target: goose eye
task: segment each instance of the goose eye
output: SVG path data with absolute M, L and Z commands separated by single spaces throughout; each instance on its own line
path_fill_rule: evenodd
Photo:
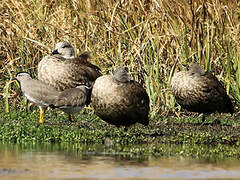
M 65 45 L 61 48 L 69 48 L 71 46 L 69 45 Z

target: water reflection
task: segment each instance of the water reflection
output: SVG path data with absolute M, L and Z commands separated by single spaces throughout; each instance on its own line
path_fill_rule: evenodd
M 240 163 L 238 160 L 230 159 L 221 160 L 211 159 L 198 159 L 174 157 L 135 156 L 125 153 L 115 153 L 111 154 L 105 151 L 103 145 L 93 145 L 96 151 L 86 152 L 83 151 L 79 152 L 78 148 L 74 148 L 75 145 L 41 144 L 25 144 L 17 145 L 0 143 L 0 179 L 4 178 L 8 180 L 13 179 L 79 179 L 208 179 L 221 179 L 240 178 Z

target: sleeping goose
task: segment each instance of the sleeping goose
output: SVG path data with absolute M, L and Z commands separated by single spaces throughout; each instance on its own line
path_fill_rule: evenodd
M 230 98 L 227 94 L 225 89 L 222 84 L 218 81 L 216 77 L 209 72 L 204 72 L 201 68 L 198 63 L 193 63 L 188 71 L 181 71 L 174 74 L 171 81 L 171 88 L 178 104 L 180 104 L 182 108 L 192 112 L 207 113 L 207 114 L 216 112 L 223 113 L 234 113 L 234 108 Z
M 112 75 L 105 75 L 98 78 L 93 85 L 91 101 L 94 108 L 95 112 L 100 118 L 108 123 L 115 125 L 118 127 L 123 126 L 127 127 L 138 122 L 144 125 L 149 125 L 149 116 L 148 118 L 149 110 L 149 97 L 146 91 L 140 84 L 135 81 L 131 80 L 131 79 L 126 69 L 121 67 L 116 69 Z
M 58 90 L 63 90 L 76 87 L 80 85 L 84 84 L 90 87 L 98 77 L 101 76 L 100 70 L 101 69 L 87 61 L 90 56 L 89 52 L 85 52 L 78 57 L 75 57 L 74 49 L 69 43 L 65 42 L 60 42 L 56 44 L 54 51 L 50 55 L 45 57 L 39 62 L 38 67 L 38 79 L 54 87 Z

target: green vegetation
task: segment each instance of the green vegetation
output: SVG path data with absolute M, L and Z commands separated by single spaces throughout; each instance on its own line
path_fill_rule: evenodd
M 22 106 L 27 104 L 20 98 L 17 85 L 10 80 L 18 71 L 29 71 L 35 78 L 37 65 L 43 56 L 49 54 L 55 43 L 64 40 L 71 42 L 76 49 L 78 54 L 86 50 L 91 51 L 93 56 L 91 62 L 101 67 L 103 74 L 109 73 L 117 66 L 128 66 L 133 78 L 144 84 L 151 98 L 151 113 L 152 117 L 157 114 L 166 115 L 170 112 L 174 112 L 180 110 L 175 105 L 175 101 L 169 89 L 169 83 L 174 71 L 183 69 L 193 61 L 199 62 L 205 69 L 213 72 L 224 84 L 228 92 L 234 100 L 238 112 L 240 101 L 240 82 L 239 15 L 240 9 L 236 1 L 217 0 L 199 1 L 186 0 L 156 1 L 147 0 L 133 1 L 94 0 L 78 1 L 42 1 L 38 0 L 20 1 L 3 0 L 0 6 L 0 15 L 1 19 L 0 28 L 0 67 L 1 71 L 0 88 L 3 99 L 5 97 L 6 111 L 9 111 L 9 106 Z

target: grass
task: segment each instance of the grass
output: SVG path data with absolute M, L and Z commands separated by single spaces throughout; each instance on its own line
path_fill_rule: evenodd
M 115 1 L 111 0 L 91 1 L 42 1 L 38 0 L 22 1 L 3 0 L 0 6 L 0 16 L 1 20 L 0 27 L 0 68 L 1 73 L 0 82 L 1 98 L 5 98 L 6 112 L 10 106 L 23 108 L 23 99 L 19 97 L 19 87 L 10 80 L 20 71 L 29 71 L 35 78 L 37 65 L 43 56 L 49 54 L 55 43 L 63 40 L 68 41 L 75 47 L 78 54 L 86 50 L 92 51 L 93 57 L 90 61 L 99 66 L 106 75 L 118 66 L 128 66 L 134 79 L 144 84 L 151 99 L 151 116 L 153 117 L 158 114 L 166 115 L 170 112 L 179 110 L 169 88 L 169 84 L 172 74 L 194 61 L 200 62 L 203 68 L 214 73 L 224 84 L 234 102 L 236 111 L 239 112 L 240 94 L 239 25 L 239 15 L 240 9 L 236 1 L 218 0 L 214 1 L 164 0 L 152 1 L 148 0 L 130 1 Z

